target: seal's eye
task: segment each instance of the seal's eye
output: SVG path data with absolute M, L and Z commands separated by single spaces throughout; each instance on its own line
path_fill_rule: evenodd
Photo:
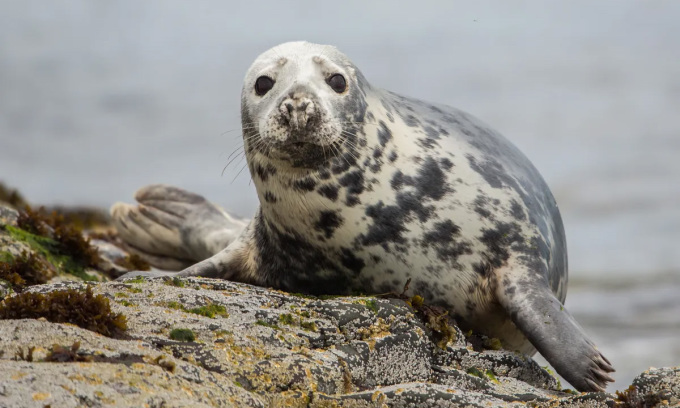
M 266 93 L 273 88 L 275 81 L 267 76 L 262 76 L 256 79 L 255 86 L 255 91 L 258 96 L 262 96 L 266 94 Z
M 329 86 L 337 93 L 343 93 L 346 89 L 347 86 L 345 78 L 340 74 L 335 74 L 331 76 L 330 76 L 326 81 Z

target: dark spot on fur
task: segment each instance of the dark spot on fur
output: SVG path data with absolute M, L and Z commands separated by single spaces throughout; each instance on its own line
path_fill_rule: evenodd
M 397 200 L 397 204 L 401 209 L 407 213 L 412 212 L 416 214 L 421 222 L 425 222 L 429 219 L 435 207 L 431 206 L 424 206 L 421 199 L 420 199 L 412 193 L 398 193 L 396 198 Z
M 385 247 L 386 242 L 407 243 L 401 235 L 406 229 L 404 225 L 404 219 L 405 215 L 403 209 L 397 206 L 387 206 L 381 201 L 376 204 L 366 207 L 366 215 L 373 219 L 373 223 L 369 228 L 367 232 L 362 239 L 362 244 L 367 245 L 381 244 Z
M 445 170 L 449 170 L 453 167 L 453 163 L 447 158 L 444 158 L 440 160 L 441 167 L 442 166 Z
M 303 191 L 312 191 L 315 189 L 316 185 L 316 181 L 310 177 L 306 177 L 304 178 L 295 180 L 293 183 L 293 187 L 298 190 Z
M 336 229 L 341 226 L 344 220 L 337 212 L 333 211 L 322 211 L 318 220 L 315 225 L 315 230 L 324 232 L 326 238 L 331 238 Z
M 380 149 L 376 147 L 373 152 L 373 158 L 378 159 L 381 157 L 382 157 L 383 152 L 382 149 Z
M 523 208 L 522 207 L 519 203 L 519 202 L 512 198 L 511 202 L 510 213 L 513 217 L 519 221 L 525 221 L 526 219 L 526 215 Z
M 348 193 L 346 196 L 345 205 L 347 205 L 349 207 L 353 207 L 360 203 L 360 199 L 356 195 L 352 195 Z
M 278 201 L 275 195 L 272 193 L 268 191 L 266 191 L 264 195 L 264 198 L 266 202 L 271 203 L 275 203 Z
M 456 237 L 460 236 L 460 227 L 456 225 L 450 220 L 434 223 L 434 228 L 423 235 L 422 246 L 434 248 L 439 259 L 443 261 L 448 261 L 450 265 L 455 266 L 460 255 L 473 253 L 469 242 L 457 242 Z
M 341 253 L 341 264 L 346 268 L 352 271 L 353 273 L 358 275 L 365 266 L 364 261 L 360 258 L 356 257 L 353 252 L 346 248 L 342 248 Z
M 339 188 L 335 185 L 329 184 L 324 184 L 317 190 L 319 194 L 335 202 L 337 200 L 338 196 L 338 192 Z
M 426 137 L 418 139 L 418 144 L 422 147 L 427 149 L 431 149 L 437 146 L 439 145 L 436 141 L 436 140 L 429 138 Z
M 436 161 L 432 157 L 428 157 L 420 167 L 415 182 L 416 189 L 418 190 L 419 195 L 429 197 L 435 200 L 440 200 L 450 189 L 446 182 L 446 177 Z
M 331 168 L 332 173 L 338 175 L 336 174 L 341 174 L 347 171 L 351 167 L 349 162 L 346 161 L 341 158 L 336 158 L 335 160 L 334 158 Z
M 411 114 L 408 114 L 404 119 L 405 122 L 407 126 L 411 127 L 415 127 L 419 126 L 420 122 L 418 118 L 415 116 Z
M 261 164 L 256 164 L 255 167 L 255 172 L 256 176 L 260 178 L 262 181 L 266 182 L 271 175 L 275 175 L 277 171 L 275 167 L 274 167 L 270 164 L 266 164 L 265 166 L 259 165 Z
M 396 151 L 392 151 L 389 156 L 388 159 L 390 162 L 395 162 L 398 157 L 398 153 L 397 155 Z
M 398 169 L 393 175 L 390 183 L 393 190 L 399 190 L 405 185 L 412 185 L 413 181 L 410 176 L 406 176 Z
M 424 129 L 426 134 L 428 137 L 429 138 L 435 140 L 440 138 L 440 134 L 439 133 L 436 129 L 431 126 L 426 126 Z
M 379 123 L 379 127 L 377 131 L 377 134 L 380 145 L 384 147 L 388 142 L 388 141 L 392 139 L 392 135 L 391 132 L 387 126 L 384 122 L 385 121 L 380 121 Z
M 359 170 L 356 170 L 346 174 L 341 178 L 339 180 L 340 185 L 347 188 L 348 193 L 356 195 L 361 194 L 364 190 L 364 179 L 363 172 Z
M 471 168 L 483 177 L 492 188 L 503 188 L 503 183 L 501 174 L 506 174 L 500 163 L 494 160 L 488 160 L 480 164 L 476 160 L 473 156 L 469 155 L 467 157 Z
M 496 217 L 493 217 L 491 211 L 487 207 L 489 203 L 486 196 L 479 194 L 473 202 L 474 211 L 482 217 L 486 219 L 492 220 Z
M 506 262 L 510 255 L 510 248 L 517 245 L 523 245 L 524 239 L 521 233 L 521 226 L 517 223 L 497 222 L 494 229 L 482 229 L 482 235 L 479 240 L 486 246 L 485 256 L 493 268 L 501 267 Z

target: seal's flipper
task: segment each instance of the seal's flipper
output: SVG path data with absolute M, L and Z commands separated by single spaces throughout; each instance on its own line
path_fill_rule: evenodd
M 208 258 L 228 246 L 243 230 L 247 222 L 230 216 L 201 196 L 178 188 L 164 185 L 151 185 L 141 189 L 134 195 L 138 202 L 137 206 L 120 203 L 114 204 L 111 209 L 113 222 L 122 239 L 132 247 L 132 251 L 138 253 L 154 266 L 165 269 L 171 267 L 176 270 L 198 261 Z
M 604 391 L 608 382 L 615 381 L 607 374 L 615 371 L 608 360 L 599 352 L 594 344 L 585 334 L 580 326 L 549 289 L 546 281 L 530 282 L 521 280 L 514 283 L 506 282 L 502 285 L 498 285 L 497 294 L 499 301 L 515 324 L 561 376 L 579 391 Z

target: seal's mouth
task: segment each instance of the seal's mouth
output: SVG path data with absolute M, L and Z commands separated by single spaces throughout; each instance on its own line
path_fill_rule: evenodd
M 293 167 L 312 168 L 318 167 L 322 163 L 330 158 L 331 154 L 328 147 L 325 148 L 317 143 L 306 141 L 288 141 L 280 143 L 275 146 L 270 146 L 273 148 L 270 152 L 272 156 L 289 162 Z

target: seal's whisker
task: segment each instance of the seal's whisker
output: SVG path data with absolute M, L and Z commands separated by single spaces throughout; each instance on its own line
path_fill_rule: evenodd
M 233 179 L 232 179 L 231 183 L 233 183 L 243 171 L 246 167 L 248 167 L 247 163 L 243 165 L 243 166 Z

